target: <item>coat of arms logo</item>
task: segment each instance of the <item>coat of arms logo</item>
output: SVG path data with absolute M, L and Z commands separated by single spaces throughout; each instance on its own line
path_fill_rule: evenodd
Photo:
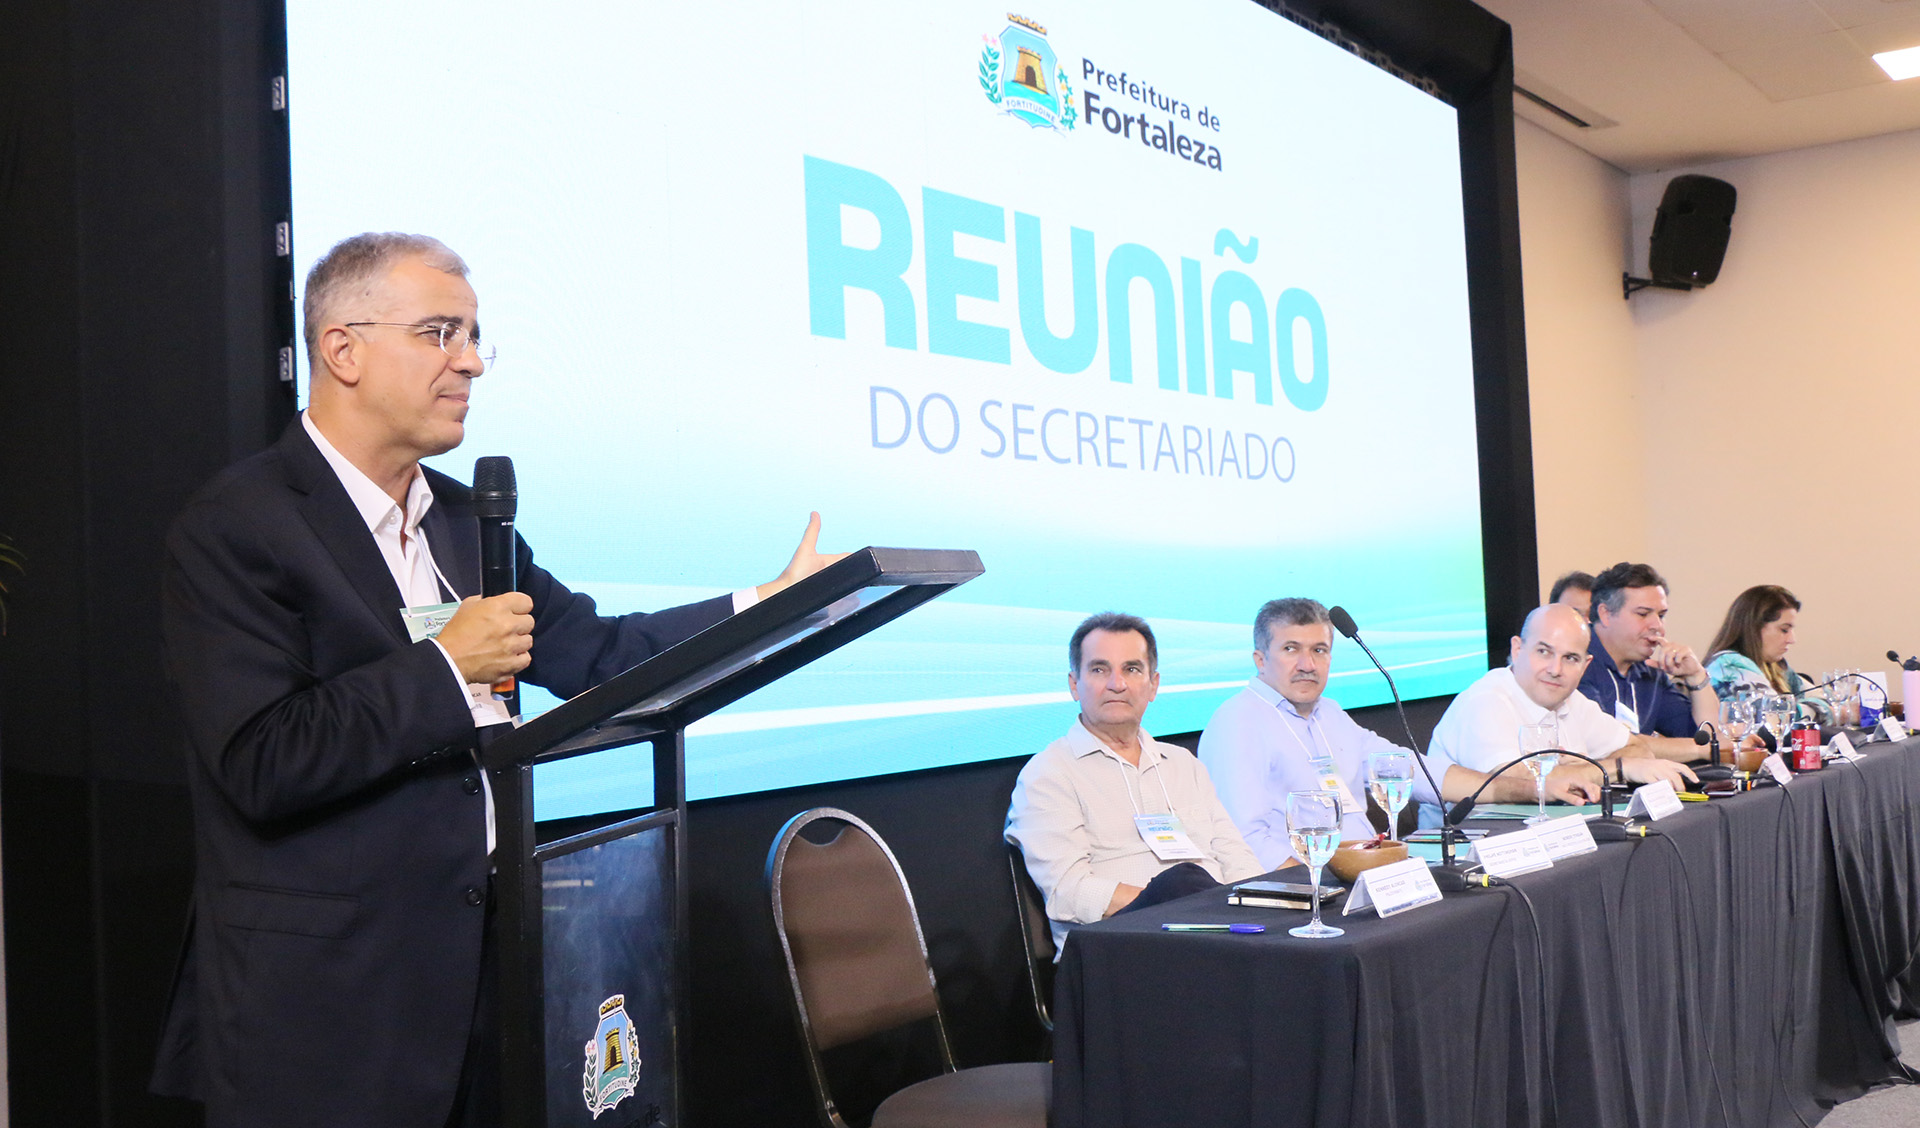
M 1026 17 L 1009 13 L 1007 26 L 996 35 L 984 35 L 978 66 L 978 82 L 987 100 L 1003 112 L 1037 128 L 1048 128 L 1064 134 L 1077 125 L 1078 112 L 1070 79 L 1047 38 L 1047 28 Z
M 587 1107 L 595 1119 L 635 1092 L 638 1082 L 638 1038 L 624 1006 L 624 994 L 614 994 L 600 1004 L 598 1024 L 594 1037 L 586 1043 L 583 1091 Z

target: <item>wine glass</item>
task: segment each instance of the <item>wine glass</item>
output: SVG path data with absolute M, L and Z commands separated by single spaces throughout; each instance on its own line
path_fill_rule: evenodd
M 1525 754 L 1531 754 L 1526 761 L 1527 768 L 1535 778 L 1539 812 L 1525 820 L 1527 825 L 1536 825 L 1550 820 L 1545 810 L 1545 778 L 1558 764 L 1559 733 L 1557 721 L 1551 720 L 1535 724 L 1524 724 L 1519 727 L 1520 750 Z
M 1719 732 L 1730 742 L 1729 756 L 1737 757 L 1740 746 L 1753 724 L 1753 709 L 1745 697 L 1730 697 L 1720 703 L 1718 723 Z
M 1340 832 L 1341 808 L 1338 792 L 1326 790 L 1292 791 L 1287 796 L 1286 815 L 1293 852 L 1310 867 L 1313 878 L 1312 918 L 1309 923 L 1289 930 L 1290 935 L 1309 938 L 1322 938 L 1343 935 L 1345 930 L 1322 923 L 1319 895 L 1322 869 L 1331 858 L 1338 844 Z
M 1834 709 L 1833 722 L 1836 726 L 1858 725 L 1858 699 L 1860 688 L 1857 679 L 1852 676 L 1852 670 L 1835 670 L 1836 683 L 1832 688 L 1837 691 L 1837 696 L 1833 698 Z
M 1760 706 L 1763 726 L 1775 737 L 1776 751 L 1785 748 L 1785 738 L 1796 709 L 1795 700 L 1789 695 L 1768 695 L 1762 699 Z
M 1374 801 L 1387 813 L 1389 833 L 1395 833 L 1400 812 L 1410 800 L 1413 787 L 1413 770 L 1412 755 L 1402 751 L 1373 752 L 1369 757 L 1369 790 Z

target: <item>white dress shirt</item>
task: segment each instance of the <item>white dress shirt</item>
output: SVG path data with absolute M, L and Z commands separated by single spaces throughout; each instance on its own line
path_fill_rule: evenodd
M 1155 741 L 1141 730 L 1139 766 L 1128 763 L 1075 719 L 1067 735 L 1053 742 L 1022 769 L 1013 792 L 1005 830 L 1006 839 L 1020 847 L 1029 871 L 1046 902 L 1057 951 L 1070 924 L 1100 921 L 1119 884 L 1143 886 L 1173 862 L 1162 862 L 1144 842 L 1134 821 L 1136 814 L 1176 814 L 1191 842 L 1207 856 L 1196 862 L 1218 881 L 1231 882 L 1257 877 L 1267 869 L 1247 846 L 1217 796 L 1205 768 L 1185 748 Z
M 300 421 L 312 441 L 334 471 L 370 531 L 402 598 L 401 608 L 456 602 L 480 592 L 457 592 L 434 561 L 431 548 L 419 527 L 435 500 L 421 468 L 416 464 L 404 508 L 333 447 L 304 410 Z M 511 721 L 503 702 L 493 697 L 490 685 L 466 682 L 446 648 L 435 639 L 433 644 L 445 658 L 454 684 L 466 698 L 476 728 Z M 490 783 L 484 769 L 479 776 L 485 795 L 487 849 L 491 855 L 496 843 L 496 826 Z M 732 593 L 732 610 L 736 614 L 758 602 L 757 589 L 751 588 Z
M 420 525 L 435 499 L 422 471 L 416 463 L 404 509 L 338 451 L 315 426 L 305 411 L 300 417 L 305 430 L 337 476 L 368 527 L 402 597 L 402 608 L 461 601 L 467 593 L 456 592 L 439 571 Z M 466 683 L 450 654 L 436 639 L 431 641 L 446 660 L 453 683 L 465 697 L 476 728 L 510 720 L 504 703 L 494 698 L 488 685 Z M 484 793 L 486 847 L 490 856 L 496 845 L 496 819 L 488 774 L 481 769 L 479 776 Z
M 1547 710 L 1527 696 L 1508 666 L 1493 669 L 1455 697 L 1435 729 L 1428 749 L 1437 775 L 1449 762 L 1487 773 L 1520 755 L 1520 725 L 1558 721 L 1561 748 L 1599 759 L 1618 751 L 1630 739 L 1627 727 L 1580 692 L 1574 692 L 1555 710 Z M 1423 826 L 1429 817 L 1438 825 L 1438 808 L 1423 808 Z

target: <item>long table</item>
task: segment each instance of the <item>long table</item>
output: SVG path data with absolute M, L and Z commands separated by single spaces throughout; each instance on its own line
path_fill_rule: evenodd
M 1868 746 L 1866 759 L 1800 775 L 1789 784 L 1695 805 L 1656 824 L 1657 837 L 1612 844 L 1493 889 L 1472 890 L 1394 917 L 1328 914 L 1347 934 L 1313 942 L 1286 935 L 1305 912 L 1231 908 L 1217 890 L 1072 931 L 1056 977 L 1054 1123 L 1060 1128 L 1153 1126 L 1486 1126 L 1559 1124 L 1576 1128 L 1812 1125 L 1833 1104 L 1904 1073 L 1892 1020 L 1918 1015 L 1915 958 L 1920 941 L 1920 740 Z M 1266 922 L 1266 934 L 1163 933 L 1161 922 Z

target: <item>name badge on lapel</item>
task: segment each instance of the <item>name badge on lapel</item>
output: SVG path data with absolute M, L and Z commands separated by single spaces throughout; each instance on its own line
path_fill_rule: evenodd
M 404 607 L 399 610 L 411 643 L 416 643 L 436 637 L 459 609 L 459 602 Z
M 1177 816 L 1170 814 L 1137 814 L 1134 819 L 1138 833 L 1157 858 L 1162 861 L 1204 860 L 1206 856 L 1191 841 Z

